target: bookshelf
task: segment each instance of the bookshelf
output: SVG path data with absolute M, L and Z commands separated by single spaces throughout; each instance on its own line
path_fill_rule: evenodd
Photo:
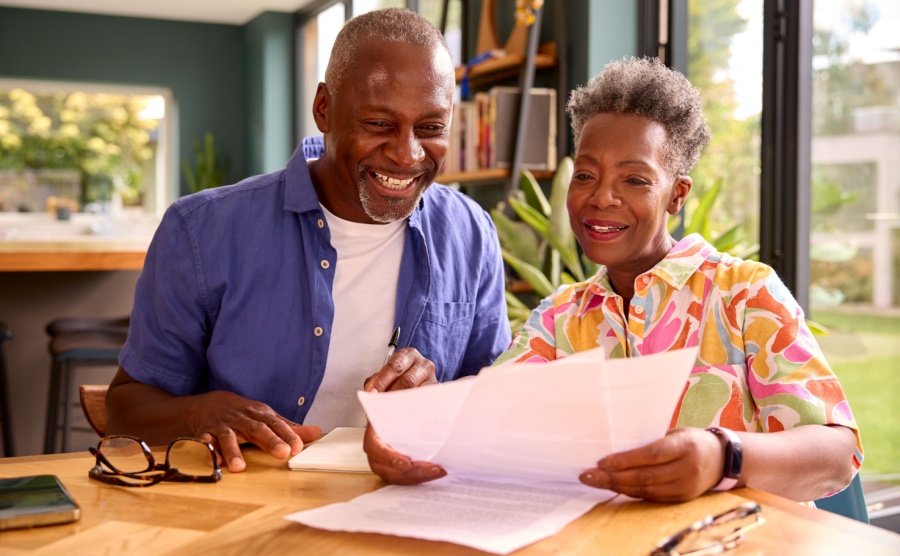
M 565 127 L 565 106 L 566 96 L 563 92 L 567 90 L 565 55 L 558 52 L 557 41 L 539 45 L 544 1 L 531 1 L 533 20 L 529 26 L 516 25 L 504 47 L 505 56 L 487 60 L 471 67 L 468 74 L 469 86 L 474 89 L 483 89 L 487 86 L 518 77 L 518 87 L 523 93 L 519 102 L 512 162 L 509 168 L 491 168 L 462 172 L 446 172 L 437 177 L 437 181 L 444 183 L 457 183 L 463 188 L 491 185 L 505 184 L 505 197 L 518 190 L 524 151 L 524 143 L 521 139 L 526 133 L 524 114 L 529 114 L 531 92 L 535 71 L 556 68 L 558 73 L 556 130 L 557 138 L 557 159 L 568 154 L 567 145 L 568 133 L 562 131 Z M 477 53 L 500 49 L 496 29 L 496 0 L 483 0 L 477 45 Z M 564 23 L 566 15 L 565 0 L 554 0 L 557 18 L 556 39 L 565 45 L 565 32 Z M 554 173 L 550 171 L 531 170 L 537 179 L 550 179 Z M 456 69 L 457 82 L 461 81 L 466 71 L 465 66 Z M 448 0 L 444 4 L 445 11 Z
M 471 68 L 469 75 L 470 86 L 478 87 L 515 77 L 520 74 L 522 66 L 525 62 L 525 57 L 518 55 L 510 55 L 488 60 Z M 548 69 L 556 66 L 556 43 L 552 42 L 539 46 L 534 59 L 535 69 Z M 461 81 L 465 73 L 465 67 L 457 67 L 456 72 L 456 78 L 457 82 Z
M 475 185 L 495 183 L 507 180 L 510 175 L 510 169 L 506 168 L 490 168 L 466 172 L 453 172 L 441 174 L 436 181 L 443 183 L 449 183 L 456 182 L 467 185 Z M 539 180 L 552 178 L 555 172 L 549 171 L 531 170 L 532 174 Z

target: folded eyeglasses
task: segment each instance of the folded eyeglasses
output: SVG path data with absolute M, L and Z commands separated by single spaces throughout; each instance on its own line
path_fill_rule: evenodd
M 217 454 L 211 444 L 195 438 L 178 438 L 172 441 L 167 448 L 165 461 L 162 465 L 156 461 L 148 445 L 136 437 L 124 435 L 102 437 L 97 447 L 88 449 L 96 458 L 95 466 L 89 471 L 89 478 L 109 484 L 130 487 L 144 487 L 151 486 L 163 481 L 190 482 L 216 482 L 222 479 L 222 472 L 218 464 Z
M 760 515 L 761 507 L 752 501 L 714 516 L 707 516 L 675 534 L 662 540 L 650 554 L 652 556 L 706 556 L 719 554 L 736 547 L 743 541 L 746 532 L 764 523 L 765 519 Z

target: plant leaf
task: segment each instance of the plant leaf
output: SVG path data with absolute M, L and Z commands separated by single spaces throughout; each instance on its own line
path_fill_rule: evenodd
M 490 214 L 497 231 L 500 244 L 503 248 L 518 258 L 534 266 L 540 266 L 540 254 L 541 248 L 539 240 L 530 227 L 523 223 L 514 221 L 497 209 L 491 209 Z
M 549 296 L 555 290 L 544 274 L 537 268 L 525 262 L 506 251 L 501 249 L 504 261 L 512 267 L 520 277 L 530 283 L 534 288 L 536 293 L 542 298 Z
M 542 213 L 545 216 L 549 217 L 551 214 L 551 205 L 544 194 L 538 182 L 529 170 L 523 168 L 521 175 L 520 191 L 524 194 L 525 201 L 528 205 Z
M 716 179 L 711 187 L 700 197 L 698 205 L 690 216 L 690 221 L 686 223 L 685 230 L 685 236 L 695 233 L 699 234 L 704 238 L 709 239 L 710 223 L 710 212 L 716 200 L 722 185 L 721 179 Z
M 743 238 L 743 231 L 739 223 L 734 223 L 715 237 L 711 243 L 719 252 L 729 252 L 734 248 L 740 244 Z
M 830 329 L 821 324 L 817 322 L 812 320 L 806 319 L 805 321 L 813 335 L 820 336 L 830 335 Z
M 540 236 L 545 238 L 548 234 L 549 228 L 549 220 L 535 209 L 521 200 L 510 196 L 509 201 L 510 205 L 522 221 L 528 225 Z

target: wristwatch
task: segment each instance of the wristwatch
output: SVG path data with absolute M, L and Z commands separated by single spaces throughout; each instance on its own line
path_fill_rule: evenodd
M 725 428 L 715 427 L 706 428 L 706 430 L 716 435 L 722 444 L 724 449 L 724 466 L 723 475 L 721 481 L 710 490 L 717 491 L 726 491 L 732 489 L 737 483 L 742 471 L 743 456 L 741 439 L 731 430 Z

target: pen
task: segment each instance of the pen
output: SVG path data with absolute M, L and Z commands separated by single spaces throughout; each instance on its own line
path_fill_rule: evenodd
M 388 346 L 387 354 L 385 359 L 384 364 L 386 364 L 393 354 L 397 346 L 399 339 L 400 331 L 400 327 L 396 327 L 394 330 Z

